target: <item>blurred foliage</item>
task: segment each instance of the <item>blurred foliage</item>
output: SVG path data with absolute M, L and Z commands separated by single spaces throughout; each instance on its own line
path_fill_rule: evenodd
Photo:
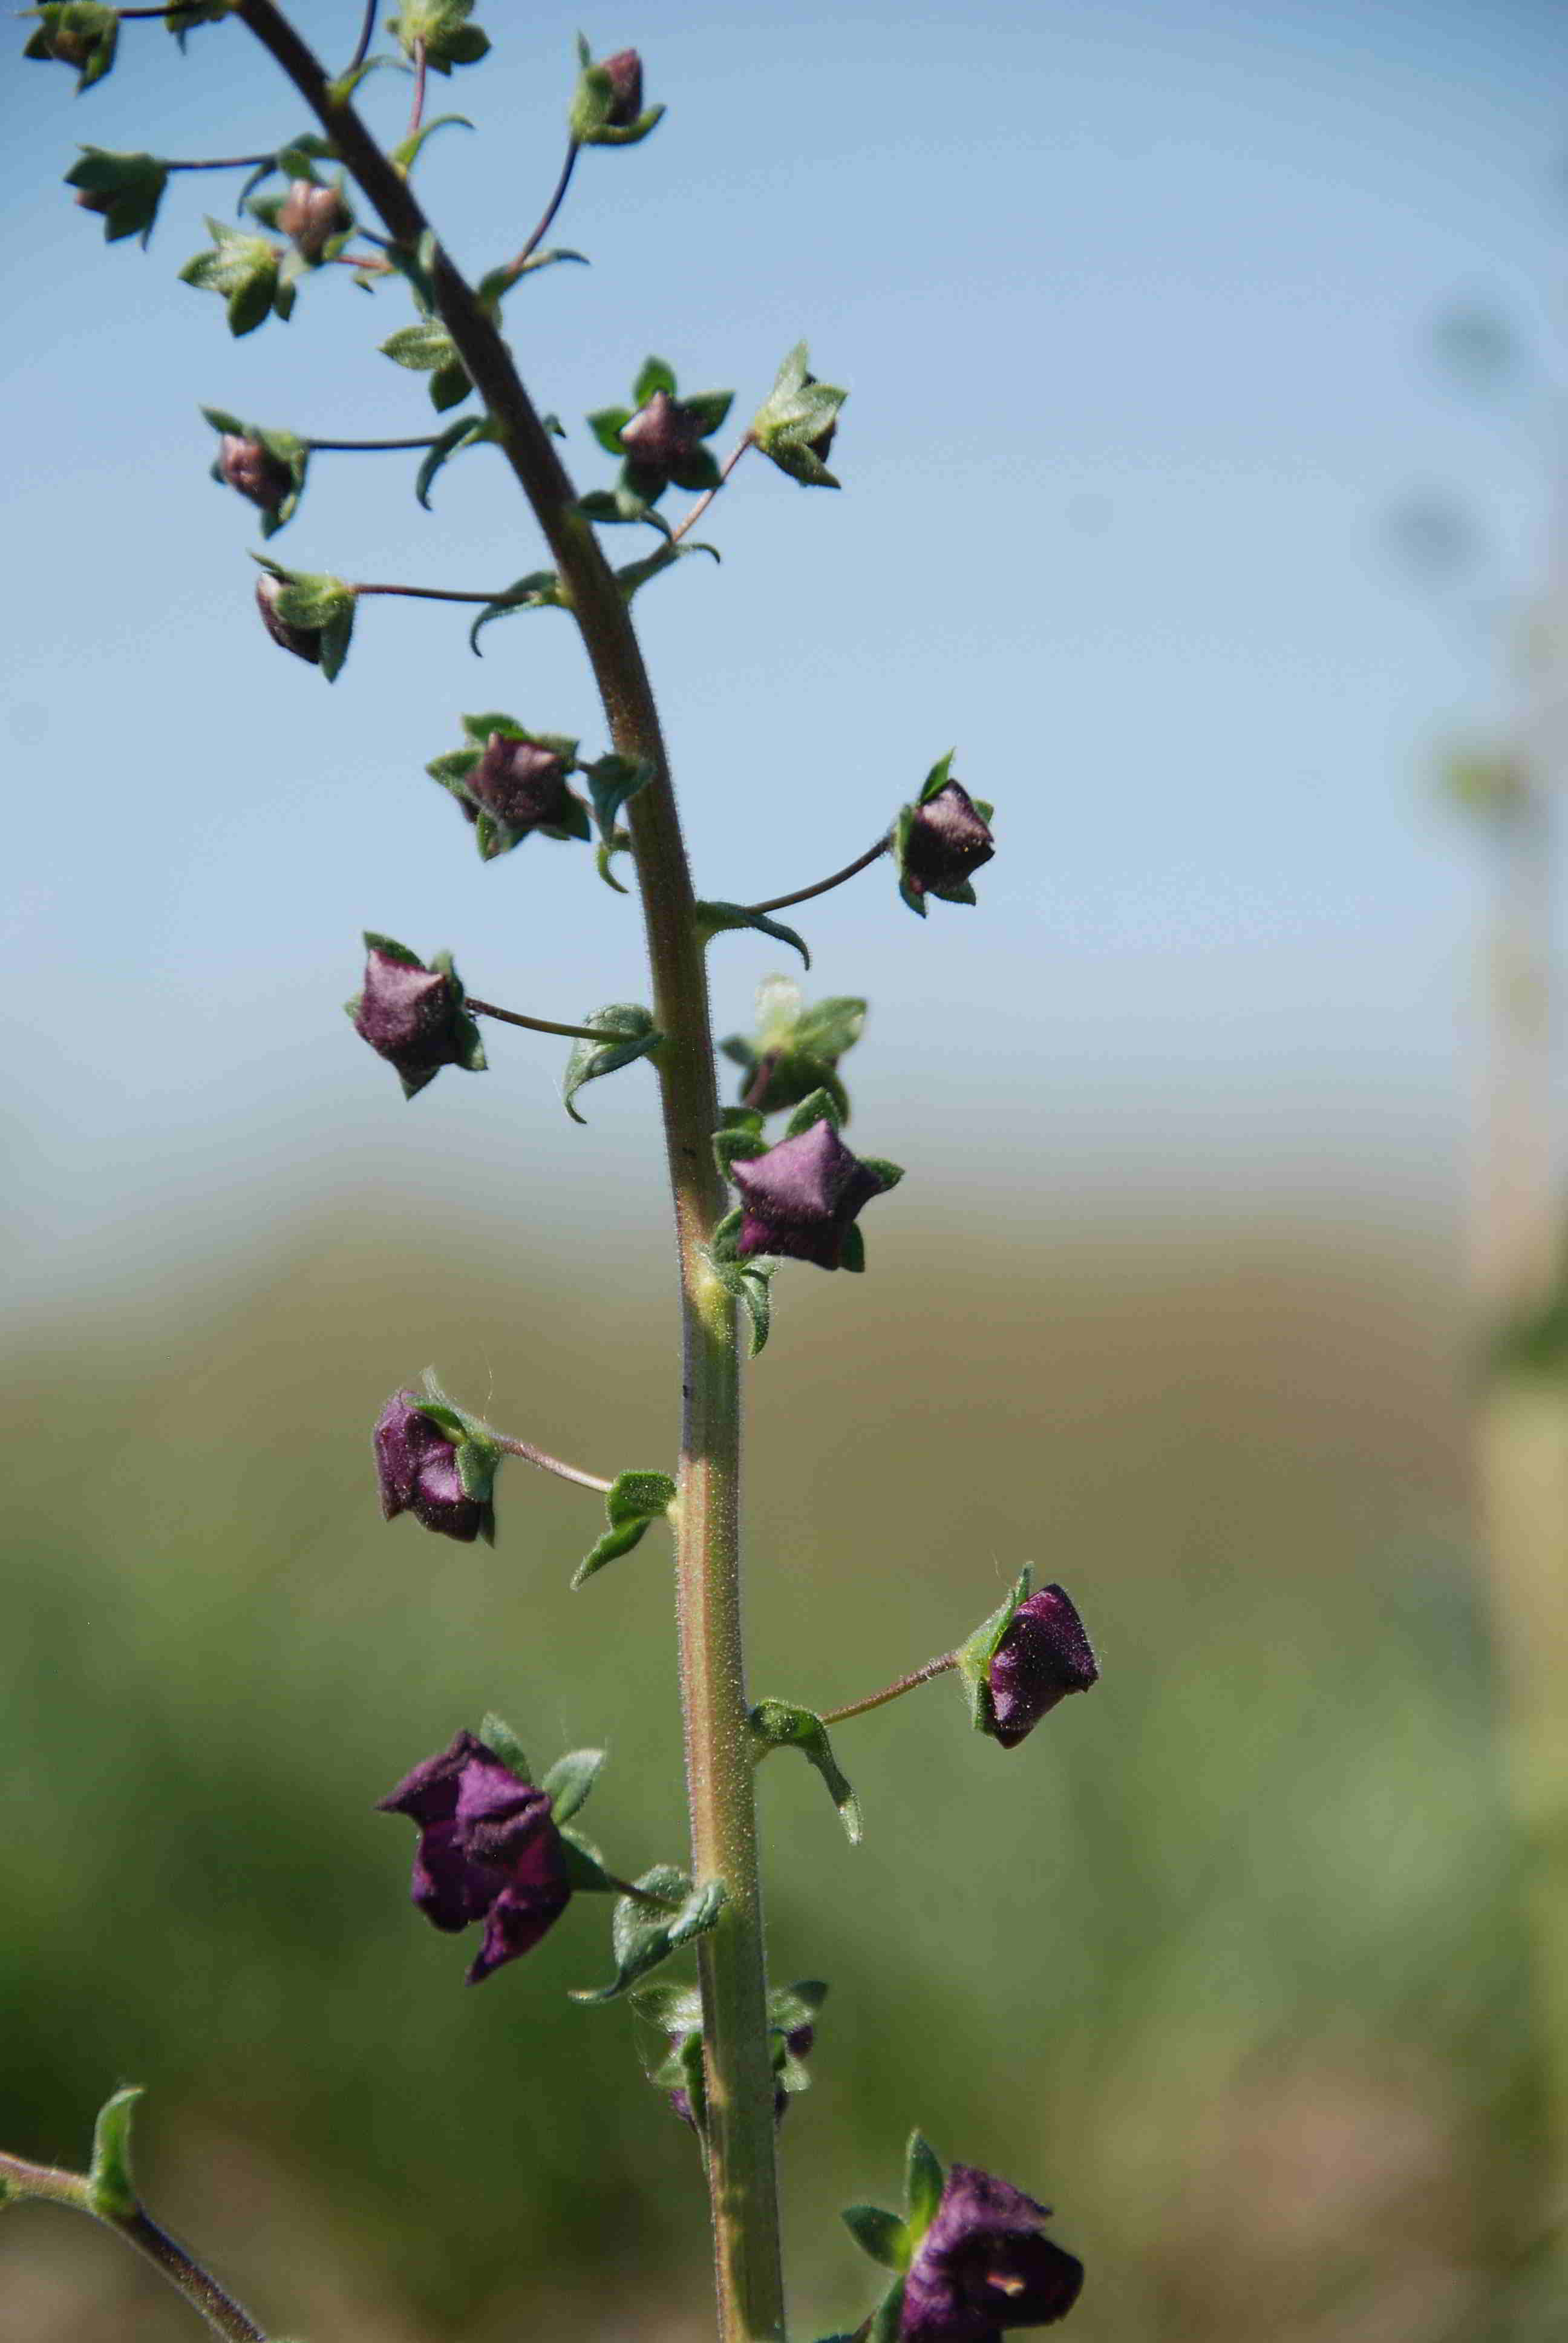
M 1000 1198 L 994 1240 L 902 1218 L 869 1279 L 782 1278 L 779 1335 L 752 1377 L 753 1691 L 828 1706 L 869 1690 L 972 1628 L 1026 1559 L 1077 1598 L 1105 1672 L 1013 1754 L 970 1735 L 950 1680 L 839 1731 L 868 1829 L 852 1849 L 806 1768 L 769 1767 L 762 1781 L 776 1975 L 831 1980 L 806 2096 L 782 2133 L 792 2283 L 801 2336 L 856 2322 L 869 2298 L 836 2207 L 894 2191 L 907 2128 L 1042 2194 L 1091 2275 L 1072 2330 L 1085 2343 L 1546 2338 L 1562 2326 L 1531 2258 L 1543 2216 L 1535 2057 L 1513 1851 L 1494 1762 L 1491 1671 L 1465 1554 L 1457 1324 L 1434 1241 L 1325 1201 L 1312 1220 L 1081 1226 L 1005 1244 L 1020 1200 Z M 639 2073 L 628 2017 L 565 2000 L 605 1971 L 604 1907 L 582 1900 L 525 1964 L 466 1991 L 465 1946 L 426 1927 L 405 1900 L 412 1835 L 371 1805 L 411 1764 L 495 1705 L 538 1755 L 608 1740 L 593 1835 L 624 1871 L 682 1851 L 665 1541 L 572 1594 L 566 1583 L 598 1516 L 592 1497 L 508 1463 L 494 1554 L 377 1518 L 367 1430 L 386 1393 L 433 1359 L 466 1405 L 599 1472 L 665 1464 L 673 1429 L 663 1354 L 668 1264 L 610 1232 L 588 1290 L 567 1291 L 556 1250 L 452 1232 L 387 1192 L 348 1217 L 280 1226 L 248 1258 L 167 1267 L 136 1302 L 64 1307 L 10 1355 L 3 1684 L 9 1802 L 0 2137 L 21 2153 L 75 2162 L 113 2085 L 145 2083 L 138 2164 L 150 2205 L 275 2328 L 329 2343 L 657 2337 L 705 2331 L 706 2215 L 690 2139 Z M 25 2207 L 0 2226 L 0 2327 L 40 2343 L 178 2342 L 191 2317 L 112 2239 L 51 2208 Z

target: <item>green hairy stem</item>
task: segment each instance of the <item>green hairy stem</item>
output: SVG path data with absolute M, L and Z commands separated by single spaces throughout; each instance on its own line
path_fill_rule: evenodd
M 784 2335 L 766 1973 L 740 1613 L 739 1529 L 739 1411 L 736 1305 L 706 1268 L 702 1254 L 724 1207 L 709 1141 L 719 1117 L 702 940 L 658 709 L 628 607 L 501 335 L 445 253 L 437 247 L 430 277 L 438 314 L 500 434 L 499 443 L 549 546 L 594 673 L 616 750 L 652 765 L 653 779 L 627 804 L 651 968 L 654 1020 L 664 1039 L 657 1061 L 678 1243 L 683 1331 L 683 1424 L 676 1561 L 693 1878 L 723 1880 L 727 1897 L 719 1925 L 699 1943 L 706 2059 L 708 2167 L 714 2228 L 719 2329 L 724 2343 L 769 2343 Z M 238 0 L 236 15 L 267 49 L 314 112 L 356 183 L 397 243 L 413 251 L 429 226 L 410 188 L 272 0 Z

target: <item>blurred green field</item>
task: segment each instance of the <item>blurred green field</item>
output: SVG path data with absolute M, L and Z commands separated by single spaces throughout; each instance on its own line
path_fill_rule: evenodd
M 1026 1558 L 1073 1593 L 1101 1650 L 1104 1681 L 1010 1755 L 970 1735 L 950 1683 L 839 1730 L 869 1835 L 851 1850 L 813 1775 L 780 1758 L 762 1776 L 775 1974 L 830 1979 L 809 2094 L 782 2134 L 792 2294 L 801 2338 L 862 2318 L 874 2286 L 835 2208 L 895 2190 L 908 2127 L 1043 2195 L 1091 2274 L 1070 2331 L 1084 2343 L 1480 2343 L 1562 2331 L 1533 2252 L 1548 2195 L 1517 1856 L 1500 1788 L 1485 1608 L 1467 1545 L 1462 1338 L 1443 1232 L 1335 1197 L 1314 1210 L 1141 1221 L 1131 1202 L 1045 1232 L 880 1226 L 865 1281 L 785 1272 L 775 1342 L 755 1371 L 749 1474 L 754 1689 L 832 1705 L 926 1658 L 980 1619 Z M 152 2209 L 204 2251 L 272 2329 L 320 2343 L 684 2337 L 707 2333 L 705 2208 L 692 2144 L 640 2075 L 627 2016 L 568 2004 L 564 1988 L 607 1975 L 605 1907 L 581 1900 L 528 1961 L 467 1992 L 465 1947 L 423 1924 L 405 1901 L 411 1833 L 371 1805 L 407 1766 L 494 1705 L 539 1755 L 608 1742 L 592 1832 L 623 1871 L 681 1851 L 667 1563 L 657 1540 L 572 1595 L 598 1502 L 511 1464 L 493 1554 L 377 1519 L 367 1431 L 386 1392 L 433 1359 L 457 1396 L 597 1470 L 666 1463 L 674 1429 L 663 1364 L 667 1266 L 628 1227 L 601 1239 L 586 1294 L 562 1283 L 570 1242 L 461 1228 L 432 1245 L 393 1191 L 357 1212 L 281 1221 L 243 1259 L 195 1262 L 129 1300 L 64 1309 L 7 1356 L 4 1678 L 8 1798 L 0 2139 L 23 2154 L 79 2161 L 97 2104 L 118 2081 L 146 2084 L 139 2163 Z M 0 2334 L 39 2343 L 177 2342 L 195 2322 L 113 2239 L 50 2207 L 24 2207 L 0 2226 Z

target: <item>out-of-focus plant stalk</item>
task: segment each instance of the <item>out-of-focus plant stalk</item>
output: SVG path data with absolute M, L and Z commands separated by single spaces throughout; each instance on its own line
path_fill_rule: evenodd
M 592 667 L 618 752 L 650 762 L 654 778 L 626 807 L 639 879 L 660 1046 L 657 1060 L 678 1249 L 683 1314 L 683 1437 L 676 1537 L 682 1688 L 695 1879 L 723 1878 L 728 1896 L 718 1926 L 699 1942 L 707 2070 L 707 2158 L 714 2227 L 720 2334 L 726 2343 L 776 2343 L 785 2334 L 775 2159 L 774 2094 L 755 1825 L 754 1755 L 745 1690 L 739 1569 L 739 1394 L 734 1303 L 706 1268 L 702 1253 L 722 1211 L 723 1193 L 710 1148 L 719 1113 L 702 940 L 657 709 L 627 604 L 499 332 L 445 253 L 437 247 L 430 275 L 437 311 L 487 410 L 501 427 L 500 445 L 548 540 Z M 347 166 L 397 244 L 415 251 L 428 226 L 408 186 L 272 0 L 237 0 L 236 14 L 266 47 L 311 106 Z

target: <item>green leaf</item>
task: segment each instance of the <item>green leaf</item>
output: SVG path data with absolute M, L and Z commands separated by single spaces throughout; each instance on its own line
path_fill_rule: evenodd
M 658 1046 L 663 1037 L 655 1027 L 650 1011 L 638 1004 L 613 1003 L 587 1014 L 581 1022 L 608 1037 L 604 1041 L 575 1041 L 563 1079 L 563 1101 L 572 1121 L 585 1122 L 571 1102 L 587 1081 L 601 1078 L 636 1061 Z
M 724 1883 L 714 1879 L 695 1889 L 686 1874 L 672 1865 L 656 1865 L 634 1884 L 646 1894 L 668 1899 L 676 1908 L 664 1910 L 625 1896 L 617 1902 L 612 1918 L 612 1950 L 617 1966 L 616 1977 L 608 1986 L 574 1990 L 571 1998 L 587 2005 L 601 2005 L 619 1996 L 677 1950 L 716 1925 L 725 1898 Z
M 718 933 L 743 930 L 755 930 L 790 946 L 800 953 L 804 965 L 810 966 L 809 951 L 802 938 L 793 930 L 748 907 L 727 902 L 706 900 L 696 903 L 695 911 L 708 940 Z
M 717 563 L 721 558 L 715 548 L 706 543 L 692 542 L 670 543 L 662 546 L 642 560 L 617 568 L 614 574 L 624 599 L 629 603 L 637 592 L 654 577 L 688 557 L 699 553 L 709 555 Z
M 475 125 L 469 118 L 454 114 L 439 116 L 427 123 L 390 150 L 388 160 L 407 178 L 427 139 L 444 126 L 457 126 L 474 130 Z
M 438 367 L 429 377 L 427 390 L 433 407 L 438 412 L 443 412 L 460 402 L 468 396 L 473 387 L 460 360 L 456 359 Z
M 741 1262 L 719 1241 L 721 1235 L 728 1237 L 731 1247 L 742 1216 L 739 1212 L 728 1215 L 716 1230 L 714 1244 L 702 1250 L 702 1258 L 727 1292 L 744 1307 L 749 1323 L 749 1356 L 756 1358 L 766 1344 L 770 1329 L 771 1309 L 771 1281 L 779 1264 L 769 1258 L 749 1258 Z
M 956 1651 L 958 1671 L 968 1699 L 973 1730 L 990 1735 L 991 1721 L 990 1682 L 990 1664 L 1018 1609 L 1030 1594 L 1031 1571 L 1027 1564 L 1002 1604 Z
M 900 2343 L 905 2282 L 901 2278 L 889 2291 L 874 2311 L 866 2332 L 866 2343 Z
M 133 2109 L 143 2094 L 143 2087 L 126 2087 L 116 2090 L 101 2109 L 96 2119 L 88 2178 L 88 2203 L 93 2212 L 106 2221 L 123 2220 L 137 2212 L 140 2204 L 132 2179 L 130 2149 Z
M 470 647 L 480 656 L 477 637 L 480 629 L 496 619 L 520 610 L 567 606 L 555 571 L 536 571 L 518 580 L 502 596 L 482 608 L 469 629 Z
M 457 357 L 456 347 L 445 327 L 432 318 L 397 330 L 380 345 L 380 352 L 398 365 L 414 371 L 433 371 L 451 363 Z
M 766 1747 L 797 1747 L 823 1779 L 852 1845 L 859 1843 L 863 1833 L 860 1811 L 852 1787 L 839 1767 L 820 1716 L 802 1706 L 767 1698 L 749 1710 L 749 1720 L 754 1735 Z
M 770 1988 L 768 2001 L 769 2023 L 775 2030 L 789 2033 L 814 2022 L 830 1989 L 825 1981 L 806 1978 L 789 1986 Z
M 523 1783 L 532 1784 L 533 1775 L 521 1743 L 504 1719 L 492 1711 L 483 1716 L 477 1738 Z
M 911 2132 L 907 2149 L 906 2179 L 907 2223 L 911 2240 L 918 2245 L 933 2221 L 944 2189 L 944 2169 L 924 2136 L 917 2129 Z
M 700 1989 L 693 1985 L 664 1982 L 639 1986 L 630 1995 L 634 2014 L 662 2032 L 672 2033 L 701 2028 L 702 2016 Z
M 915 802 L 923 806 L 947 786 L 951 778 L 950 769 L 956 752 L 956 749 L 950 750 L 930 769 Z
M 896 2271 L 907 2271 L 912 2258 L 912 2246 L 905 2222 L 896 2215 L 868 2204 L 858 2204 L 843 2208 L 841 2217 L 862 2250 L 879 2264 Z
M 607 845 L 614 836 L 617 819 L 623 806 L 654 778 L 654 766 L 650 760 L 628 759 L 613 751 L 581 768 L 587 779 L 596 820 Z
M 609 1526 L 579 1565 L 571 1581 L 572 1589 L 577 1590 L 607 1564 L 636 1548 L 653 1522 L 666 1518 L 678 1493 L 674 1480 L 663 1473 L 632 1472 L 618 1474 L 606 1496 L 606 1509 Z
M 558 1825 L 568 1821 L 587 1801 L 607 1755 L 603 1749 L 587 1748 L 566 1754 L 549 1768 L 540 1785 L 552 1799 L 553 1818 Z

